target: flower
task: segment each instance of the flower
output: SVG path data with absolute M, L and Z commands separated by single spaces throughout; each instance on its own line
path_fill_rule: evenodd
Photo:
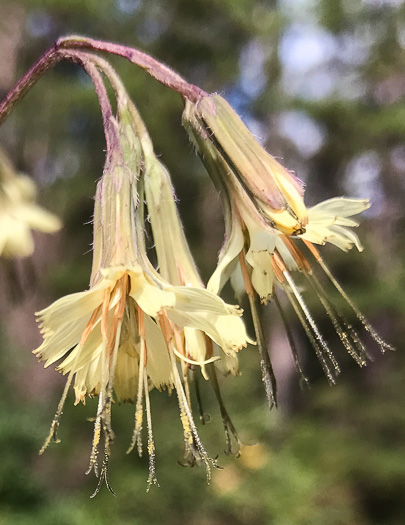
M 9 257 L 28 257 L 34 252 L 34 242 L 31 231 L 33 229 L 48 233 L 53 233 L 61 229 L 61 223 L 58 217 L 35 204 L 37 192 L 34 182 L 28 177 L 24 175 L 17 175 L 5 153 L 0 150 L 0 256 Z
M 249 297 L 261 359 L 262 373 L 270 406 L 276 403 L 276 384 L 268 352 L 263 348 L 264 342 L 255 301 L 257 295 L 264 304 L 272 298 L 280 307 L 274 288 L 276 284 L 285 291 L 307 335 L 330 382 L 334 383 L 340 367 L 321 334 L 305 303 L 299 288 L 295 283 L 290 272 L 299 270 L 322 304 L 346 350 L 361 366 L 365 364 L 367 353 L 356 332 L 332 303 L 315 275 L 307 258 L 296 244 L 296 240 L 302 240 L 340 293 L 383 351 L 391 347 L 382 340 L 333 277 L 313 244 L 332 243 L 347 252 L 354 245 L 361 251 L 362 247 L 357 236 L 351 229 L 359 224 L 349 217 L 368 209 L 370 203 L 365 199 L 334 198 L 307 209 L 303 197 L 303 184 L 261 147 L 231 107 L 221 96 L 215 94 L 203 97 L 195 104 L 187 100 L 183 116 L 183 124 L 206 167 L 221 197 L 225 215 L 225 242 L 220 252 L 217 267 L 208 284 L 208 289 L 218 294 L 230 277 L 233 285 L 241 282 Z M 291 344 L 295 362 L 302 379 L 306 379 L 299 364 L 291 334 L 287 328 L 287 333 Z
M 183 115 L 183 123 L 198 151 L 207 157 L 204 162 L 210 165 L 209 172 L 220 171 L 214 175 L 215 180 L 224 179 L 217 185 L 224 184 L 231 189 L 246 206 L 245 212 L 252 213 L 252 206 L 267 224 L 288 235 L 296 235 L 304 229 L 307 223 L 307 211 L 303 201 L 303 183 L 262 148 L 231 107 L 221 96 L 213 94 L 202 98 L 195 104 L 187 101 Z
M 142 181 L 144 186 L 148 215 L 151 226 L 160 275 L 168 282 L 177 286 L 195 287 L 201 289 L 205 288 L 198 271 L 187 243 L 178 211 L 170 175 L 166 168 L 158 159 L 154 153 L 151 141 L 144 125 L 133 104 L 131 109 L 137 128 L 137 134 L 140 140 L 144 154 L 144 164 Z M 215 393 L 220 410 L 226 438 L 226 454 L 239 454 L 241 441 L 223 403 L 216 373 L 217 364 L 224 373 L 239 374 L 238 360 L 236 351 L 225 351 L 217 344 L 213 344 L 211 340 L 207 338 L 204 332 L 195 328 L 184 327 L 182 334 L 186 355 L 198 365 L 205 379 L 209 379 Z M 198 389 L 198 378 L 195 367 L 188 361 L 182 360 L 183 381 L 186 392 L 189 392 L 189 375 Z M 226 315 L 218 317 L 217 322 L 222 325 L 224 330 L 231 329 L 231 322 L 238 329 L 238 319 Z M 204 423 L 206 417 L 202 408 L 199 394 L 196 399 L 199 404 L 200 419 Z M 220 359 L 215 364 L 211 362 L 206 367 L 204 363 L 215 355 L 219 355 Z M 190 456 L 187 461 L 192 464 L 194 459 Z M 236 444 L 236 448 L 232 442 L 232 437 Z
M 244 213 L 244 209 L 239 209 L 236 201 L 232 210 L 232 228 L 228 242 L 221 251 L 217 267 L 211 278 L 208 286 L 211 291 L 218 293 L 223 286 L 238 262 L 238 256 L 244 249 L 246 253 L 246 260 L 252 269 L 251 279 L 253 287 L 264 304 L 273 296 L 275 273 L 273 269 L 273 255 L 275 251 L 280 254 L 288 270 L 298 270 L 299 266 L 290 250 L 291 244 L 286 246 L 285 242 L 289 237 L 263 222 L 258 215 L 254 221 L 250 214 Z M 369 201 L 365 199 L 352 199 L 339 197 L 321 202 L 307 211 L 308 221 L 305 228 L 305 232 L 295 237 L 312 243 L 323 245 L 328 242 L 335 245 L 345 252 L 355 246 L 362 252 L 362 246 L 358 237 L 350 228 L 359 226 L 357 222 L 348 218 L 369 208 Z
M 97 186 L 94 217 L 93 264 L 89 290 L 65 296 L 37 314 L 44 343 L 33 352 L 48 366 L 62 359 L 57 369 L 68 376 L 67 384 L 42 452 L 55 437 L 66 396 L 74 378 L 75 404 L 85 401 L 86 396 L 99 396 L 89 471 L 93 468 L 98 475 L 98 445 L 103 434 L 105 452 L 96 493 L 103 479 L 110 489 L 107 475 L 110 447 L 114 437 L 111 424 L 111 405 L 114 391 L 119 402 L 135 402 L 135 429 L 130 450 L 136 445 L 142 454 L 141 432 L 143 421 L 143 397 L 147 414 L 149 469 L 148 488 L 152 482 L 157 484 L 155 473 L 155 453 L 150 412 L 149 388 L 176 390 L 186 445 L 207 467 L 208 476 L 210 464 L 217 464 L 208 455 L 200 441 L 177 367 L 177 359 L 203 366 L 215 359 L 211 357 L 197 363 L 189 359 L 182 335 L 184 330 L 196 330 L 221 347 L 224 352 L 232 354 L 248 344 L 240 308 L 227 304 L 215 294 L 199 287 L 171 285 L 159 275 L 148 261 L 143 242 L 142 200 L 138 198 L 138 186 L 143 163 L 142 152 L 127 102 L 119 99 L 117 119 L 111 117 L 110 140 L 112 151 L 108 151 L 105 171 Z
M 319 203 L 308 210 L 308 224 L 306 225 L 305 232 L 299 238 L 313 243 L 322 245 L 328 242 L 347 252 L 354 246 L 361 252 L 363 248 L 357 235 L 350 228 L 358 227 L 358 223 L 349 218 L 362 212 L 369 208 L 370 204 L 367 199 L 359 199 L 337 197 Z

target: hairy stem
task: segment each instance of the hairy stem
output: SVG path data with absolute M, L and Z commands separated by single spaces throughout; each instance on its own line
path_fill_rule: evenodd
M 112 109 L 105 85 L 97 68 L 98 62 L 97 58 L 88 53 L 68 50 L 61 50 L 60 54 L 62 58 L 82 66 L 89 76 L 93 83 L 96 93 L 98 97 L 103 119 L 104 130 L 107 148 L 107 158 L 106 167 L 111 160 L 112 151 L 116 148 L 119 152 L 119 138 L 112 119 L 113 113 Z
M 167 66 L 142 51 L 126 46 L 79 36 L 60 37 L 55 44 L 39 58 L 15 85 L 0 104 L 0 125 L 3 123 L 17 102 L 21 100 L 29 90 L 39 79 L 42 75 L 62 59 L 72 60 L 72 54 L 69 55 L 66 51 L 85 50 L 104 52 L 124 57 L 132 63 L 140 67 L 159 82 L 180 94 L 184 98 L 194 102 L 208 94 L 197 86 L 190 84 L 174 71 Z
M 52 67 L 64 57 L 58 52 L 57 44 L 55 44 L 35 62 L 31 68 L 26 72 L 6 96 L 0 104 L 0 125 L 2 124 L 18 101 L 22 99 L 29 90 L 39 79 L 46 71 Z
M 192 102 L 196 102 L 202 97 L 208 94 L 197 86 L 188 83 L 178 74 L 164 64 L 158 61 L 149 55 L 134 48 L 122 45 L 74 35 L 74 36 L 60 37 L 56 43 L 57 48 L 84 49 L 104 52 L 124 57 L 132 63 L 140 67 L 145 70 L 154 78 L 159 82 L 177 92 Z

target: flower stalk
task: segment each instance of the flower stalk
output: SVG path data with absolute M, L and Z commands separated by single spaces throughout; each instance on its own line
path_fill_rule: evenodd
M 39 58 L 20 79 L 0 103 L 0 125 L 4 122 L 14 107 L 38 81 L 43 74 L 63 59 L 74 60 L 73 56 L 78 57 L 64 51 L 84 50 L 102 52 L 123 57 L 135 65 L 143 69 L 157 81 L 176 92 L 186 99 L 195 102 L 208 93 L 194 85 L 189 83 L 178 74 L 167 66 L 149 55 L 137 49 L 122 45 L 109 42 L 96 40 L 91 38 L 73 35 L 59 38 L 52 47 Z
M 273 299 L 275 286 L 281 287 L 286 294 L 310 342 L 330 384 L 335 383 L 340 367 L 327 342 L 320 331 L 305 301 L 301 290 L 294 280 L 293 273 L 302 274 L 323 307 L 346 351 L 361 366 L 365 366 L 368 355 L 357 333 L 330 300 L 313 271 L 310 263 L 297 246 L 297 241 L 303 240 L 332 283 L 382 350 L 393 348 L 385 343 L 336 281 L 312 244 L 331 243 L 346 252 L 355 245 L 359 251 L 363 249 L 359 239 L 352 229 L 359 225 L 351 217 L 367 209 L 370 204 L 366 199 L 332 198 L 308 209 L 305 205 L 303 184 L 259 145 L 249 130 L 227 102 L 218 94 L 206 96 L 194 103 L 187 100 L 183 114 L 183 124 L 189 136 L 221 196 L 225 219 L 225 241 L 220 253 L 217 267 L 208 283 L 208 289 L 218 294 L 229 279 L 233 285 L 241 272 L 251 308 L 259 350 L 263 381 L 270 407 L 276 403 L 276 384 L 257 312 L 256 297 L 264 304 Z M 295 345 L 291 344 L 292 353 L 301 382 L 306 381 L 297 357 Z M 287 337 L 292 342 L 292 333 L 287 329 Z

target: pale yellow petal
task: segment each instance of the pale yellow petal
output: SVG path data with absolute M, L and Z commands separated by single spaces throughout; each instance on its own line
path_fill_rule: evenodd
M 41 331 L 45 333 L 57 331 L 61 326 L 77 322 L 77 320 L 87 316 L 89 317 L 96 308 L 102 303 L 103 297 L 103 287 L 98 287 L 84 292 L 80 292 L 68 295 L 59 299 L 43 310 L 37 313 L 38 321 L 41 327 Z
M 23 221 L 18 221 L 11 218 L 11 219 L 6 226 L 7 230 L 6 232 L 7 238 L 3 250 L 3 255 L 10 257 L 26 257 L 32 254 L 34 250 L 34 243 L 31 231 Z
M 105 378 L 102 377 L 102 371 L 103 369 L 101 353 L 98 358 L 88 363 L 88 365 L 77 372 L 75 378 L 74 387 L 76 395 L 76 404 L 80 401 L 84 402 L 84 395 L 98 395 L 100 392 L 101 381 L 106 382 L 108 377 L 108 370 L 106 366 L 104 367 L 105 371 Z
M 243 321 L 240 317 L 233 315 L 225 315 L 219 316 L 211 313 L 203 312 L 192 312 L 182 311 L 174 309 L 167 310 L 168 318 L 180 326 L 195 328 L 204 332 L 227 353 L 237 351 L 246 346 L 249 341 Z
M 246 255 L 246 259 L 252 268 L 251 280 L 253 287 L 259 295 L 262 302 L 266 302 L 271 296 L 273 291 L 274 275 L 272 268 L 272 254 L 266 251 L 250 251 Z
M 249 344 L 256 344 L 247 335 L 245 326 L 243 320 L 234 316 L 219 316 L 217 320 L 214 323 L 216 331 L 218 335 L 213 338 L 214 332 L 212 332 L 212 335 L 208 334 L 223 350 L 227 354 L 231 354 L 238 351 Z
M 147 350 L 147 363 L 146 368 L 148 376 L 155 387 L 159 389 L 168 385 L 170 386 L 174 384 L 174 380 L 172 374 L 172 368 L 167 347 L 160 329 L 154 321 L 146 315 L 144 316 L 145 328 L 145 334 Z
M 182 287 L 174 287 L 176 301 L 175 299 L 174 309 L 186 311 L 190 313 L 199 312 L 203 312 L 219 315 L 233 314 L 234 315 L 241 315 L 241 311 L 239 307 L 225 303 L 220 297 L 202 288 Z
M 18 209 L 20 213 L 19 218 L 32 228 L 46 233 L 52 233 L 58 231 L 62 227 L 62 223 L 60 219 L 54 214 L 43 209 L 37 206 L 31 205 L 22 206 Z
M 235 268 L 238 261 L 239 253 L 243 250 L 244 242 L 244 238 L 242 230 L 238 222 L 234 221 L 231 233 L 229 239 L 221 250 L 219 257 L 218 264 L 207 285 L 207 290 L 217 294 L 219 293 L 231 274 Z
M 101 357 L 103 346 L 101 334 L 100 323 L 99 321 L 91 331 L 84 345 L 83 346 L 77 345 L 58 367 L 64 374 L 73 370 L 75 372 L 88 367 L 91 362 Z
M 129 295 L 133 298 L 143 311 L 149 316 L 156 317 L 163 308 L 173 306 L 175 303 L 176 298 L 171 288 L 166 289 L 161 289 L 155 284 L 149 281 L 142 272 L 135 272 L 131 270 L 129 272 L 131 284 Z
M 79 343 L 82 334 L 88 321 L 88 318 L 82 318 L 75 322 L 66 324 L 60 327 L 57 331 L 46 334 L 42 343 L 33 353 L 41 360 L 45 360 L 44 368 L 46 367 L 62 358 L 66 353 Z
M 195 328 L 185 327 L 184 332 L 186 352 L 193 360 L 197 362 L 201 365 L 207 358 L 206 353 L 206 342 L 204 333 L 199 330 L 193 329 Z
M 114 384 L 114 388 L 118 402 L 132 402 L 136 399 L 138 383 L 139 367 L 139 357 L 135 349 L 134 342 L 128 339 L 121 343 L 119 348 L 116 366 Z
M 324 214 L 325 213 L 334 215 L 336 217 L 347 217 L 359 214 L 370 207 L 370 203 L 368 199 L 360 199 L 340 197 L 329 199 L 319 203 L 308 210 L 310 216 L 320 213 Z
M 363 248 L 358 237 L 350 228 L 359 226 L 357 222 L 347 217 L 358 214 L 367 209 L 370 205 L 369 201 L 364 199 L 350 199 L 341 197 L 324 201 L 318 204 L 309 210 L 309 222 L 305 233 L 301 237 L 304 239 L 317 244 L 324 244 L 328 242 L 335 245 L 344 251 L 348 251 L 355 245 L 360 252 Z

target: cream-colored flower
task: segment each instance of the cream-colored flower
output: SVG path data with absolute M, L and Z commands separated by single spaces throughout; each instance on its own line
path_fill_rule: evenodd
M 130 100 L 123 96 L 121 89 L 118 103 L 126 106 L 132 120 L 132 125 L 140 142 L 143 154 L 143 172 L 140 180 L 145 194 L 148 218 L 151 226 L 160 276 L 172 285 L 205 289 L 188 246 L 178 212 L 174 192 L 169 173 L 154 153 L 153 146 L 144 124 L 137 110 Z M 182 378 L 190 405 L 190 392 L 189 377 L 198 384 L 198 374 L 189 371 L 197 372 L 198 368 L 192 365 L 198 365 L 205 379 L 209 379 L 218 401 L 227 440 L 227 453 L 239 453 L 240 441 L 223 403 L 216 375 L 217 365 L 221 371 L 235 375 L 239 373 L 237 351 L 241 348 L 235 345 L 231 351 L 229 344 L 222 338 L 228 334 L 236 334 L 243 333 L 243 339 L 249 342 L 241 319 L 228 314 L 217 316 L 214 322 L 218 327 L 218 338 L 207 338 L 207 333 L 193 326 L 185 326 L 177 336 L 185 353 L 180 358 L 183 374 Z M 221 359 L 214 364 L 210 363 L 206 369 L 205 363 L 216 356 Z M 200 417 L 204 423 L 203 408 L 199 406 Z M 192 456 L 187 459 L 192 464 L 194 460 Z M 234 449 L 233 440 L 238 445 Z M 200 397 L 196 400 L 200 403 Z
M 174 285 L 204 289 L 203 284 L 187 243 L 177 208 L 173 189 L 169 173 L 163 164 L 159 161 L 154 153 L 152 144 L 144 126 L 133 105 L 132 112 L 144 154 L 144 162 L 143 179 L 148 215 L 152 230 L 160 276 Z M 191 368 L 196 373 L 196 367 L 191 366 L 191 360 L 198 365 L 205 379 L 209 379 L 214 390 L 219 406 L 226 438 L 226 453 L 239 454 L 241 441 L 223 403 L 216 374 L 216 364 L 224 373 L 239 374 L 237 352 L 240 348 L 235 347 L 233 351 L 226 351 L 229 345 L 217 339 L 215 345 L 202 330 L 186 325 L 181 334 L 185 353 L 189 360 L 181 359 L 184 386 L 189 400 L 190 395 L 189 376 L 198 385 L 198 374 L 189 372 Z M 227 333 L 238 332 L 242 329 L 242 320 L 226 314 L 217 316 L 215 321 L 220 336 Z M 205 365 L 206 361 L 216 355 L 220 358 L 219 362 Z M 204 413 L 198 395 L 200 417 L 204 423 Z M 192 464 L 195 459 L 191 455 L 185 460 Z M 244 338 L 247 338 L 243 328 Z
M 35 203 L 37 192 L 34 182 L 28 176 L 16 174 L 9 160 L 0 149 L 0 256 L 9 257 L 26 257 L 32 254 L 34 250 L 34 242 L 31 230 L 37 230 L 47 233 L 53 233 L 61 229 L 61 222 L 55 215 L 43 209 Z
M 350 228 L 358 227 L 358 223 L 349 218 L 362 212 L 369 208 L 371 203 L 366 199 L 356 199 L 350 198 L 338 197 L 321 202 L 308 210 L 308 222 L 305 233 L 299 237 L 303 239 L 318 244 L 330 243 L 335 245 L 343 251 L 349 251 L 354 245 L 361 252 L 363 248 L 357 235 Z
M 303 186 L 297 178 L 280 164 L 257 143 L 253 136 L 226 101 L 217 94 L 204 98 L 194 105 L 187 101 L 183 118 L 183 122 L 215 183 L 221 192 L 226 216 L 226 239 L 219 256 L 218 265 L 207 287 L 217 294 L 235 270 L 240 252 L 246 251 L 245 259 L 252 269 L 252 285 L 264 303 L 270 298 L 273 292 L 274 276 L 272 269 L 272 256 L 275 250 L 284 253 L 286 266 L 290 269 L 297 269 L 293 258 L 284 247 L 283 236 L 298 237 L 317 244 L 333 243 L 345 251 L 356 245 L 361 251 L 361 245 L 356 235 L 349 228 L 359 226 L 356 222 L 348 218 L 369 208 L 369 200 L 340 198 L 330 199 L 307 210 L 303 198 Z
M 208 284 L 208 289 L 218 294 L 229 278 L 234 286 L 242 283 L 249 297 L 260 349 L 264 344 L 254 299 L 256 293 L 264 303 L 273 298 L 279 306 L 274 287 L 276 283 L 285 291 L 316 352 L 328 379 L 333 383 L 339 367 L 326 342 L 317 327 L 290 272 L 296 270 L 302 273 L 310 287 L 315 292 L 331 320 L 340 339 L 347 350 L 360 365 L 366 364 L 366 352 L 357 334 L 351 326 L 330 302 L 306 257 L 296 242 L 302 239 L 339 292 L 350 305 L 363 325 L 383 350 L 391 347 L 382 340 L 351 301 L 329 271 L 313 244 L 332 243 L 347 252 L 354 244 L 361 252 L 362 248 L 358 236 L 350 229 L 359 225 L 350 218 L 370 207 L 367 199 L 334 198 L 307 209 L 303 197 L 303 186 L 293 174 L 284 168 L 262 148 L 226 101 L 218 95 L 208 95 L 194 103 L 187 101 L 183 115 L 183 123 L 221 196 L 225 217 L 225 241 L 219 255 L 218 265 Z M 270 404 L 275 403 L 275 381 L 267 351 L 262 349 L 262 371 Z M 299 372 L 303 375 L 298 363 L 295 348 L 292 349 Z
M 267 224 L 288 235 L 295 235 L 302 231 L 307 223 L 307 211 L 303 201 L 303 184 L 294 174 L 286 169 L 259 144 L 229 104 L 220 95 L 214 94 L 201 98 L 195 105 L 187 100 L 183 116 L 183 124 L 202 157 L 208 153 L 208 158 L 202 160 L 209 165 L 212 172 L 212 162 L 217 165 L 216 171 L 221 171 L 222 184 L 226 185 L 240 200 L 247 203 L 249 209 L 253 205 L 257 212 Z M 222 162 L 228 168 L 224 169 L 219 166 Z
M 46 367 L 64 358 L 57 368 L 65 374 L 71 372 L 75 373 L 75 383 L 76 403 L 85 402 L 86 395 L 99 395 L 102 383 L 108 383 L 110 367 L 108 363 L 112 358 L 115 342 L 119 345 L 117 351 L 116 364 L 121 380 L 114 379 L 114 386 L 118 401 L 132 401 L 136 400 L 139 369 L 140 341 L 138 316 L 142 315 L 145 326 L 145 339 L 150 350 L 146 366 L 148 378 L 154 387 L 160 388 L 173 385 L 170 361 L 165 343 L 160 330 L 152 317 L 157 317 L 163 308 L 174 307 L 176 296 L 171 290 L 163 291 L 152 284 L 137 263 L 130 267 L 121 266 L 111 267 L 101 270 L 102 277 L 98 283 L 87 291 L 69 295 L 58 300 L 37 315 L 44 341 L 34 353 L 44 362 Z
M 176 389 L 185 439 L 190 451 L 194 446 L 199 457 L 208 466 L 215 463 L 206 453 L 199 439 L 177 367 L 177 360 L 203 365 L 215 358 L 211 356 L 198 363 L 188 356 L 191 350 L 184 343 L 185 330 L 196 330 L 220 346 L 226 354 L 233 354 L 248 343 L 239 308 L 227 304 L 215 294 L 199 287 L 187 286 L 172 286 L 156 272 L 147 259 L 143 241 L 142 207 L 138 198 L 138 185 L 143 162 L 142 152 L 127 105 L 120 100 L 117 119 L 112 121 L 113 126 L 110 139 L 113 149 L 107 156 L 106 169 L 98 184 L 95 201 L 94 223 L 93 264 L 89 290 L 61 298 L 37 315 L 44 341 L 34 352 L 47 366 L 61 360 L 57 369 L 68 376 L 67 384 L 44 449 L 55 434 L 68 389 L 73 380 L 77 404 L 88 396 L 99 395 L 99 402 L 89 469 L 97 469 L 98 446 L 102 432 L 104 436 L 105 458 L 99 478 L 107 478 L 108 461 L 113 434 L 111 426 L 111 404 L 114 391 L 118 401 L 136 401 L 135 428 L 131 449 L 135 444 L 142 453 L 141 433 L 143 417 L 143 397 L 146 402 L 150 467 L 149 483 L 156 483 L 154 460 L 155 456 L 149 405 L 149 388 Z
M 173 285 L 205 289 L 187 243 L 177 208 L 170 176 L 166 168 L 158 159 L 154 153 L 152 144 L 142 122 L 138 123 L 138 134 L 143 148 L 144 158 L 143 180 L 149 220 L 151 224 L 155 249 L 157 254 L 159 273 L 165 280 Z M 202 332 L 198 333 L 194 328 L 187 327 L 184 331 L 186 351 L 191 358 L 201 365 L 204 374 L 203 362 L 207 359 L 207 353 L 213 346 L 208 344 Z M 226 315 L 217 319 L 217 323 L 223 327 L 224 333 L 233 331 L 240 332 L 242 323 L 240 319 L 234 318 Z M 237 359 L 235 353 L 226 350 L 230 346 L 221 344 L 218 346 L 225 349 L 225 353 L 236 361 L 232 368 L 233 372 L 237 368 Z M 132 112 L 137 111 L 132 106 Z
M 291 244 L 286 245 L 285 240 L 287 236 L 269 226 L 257 216 L 255 222 L 250 214 L 246 213 L 243 206 L 238 207 L 235 201 L 232 211 L 231 231 L 227 235 L 227 241 L 221 250 L 217 267 L 208 284 L 208 288 L 215 293 L 219 292 L 235 270 L 239 260 L 239 253 L 246 251 L 245 259 L 252 269 L 251 279 L 253 287 L 259 296 L 262 302 L 266 302 L 272 297 L 274 286 L 273 255 L 275 251 L 279 253 L 287 269 L 291 271 L 300 269 L 290 249 Z M 369 208 L 369 201 L 362 199 L 352 199 L 340 197 L 321 202 L 308 210 L 308 221 L 304 232 L 295 238 L 321 245 L 330 242 L 346 252 L 355 245 L 362 252 L 362 246 L 358 237 L 350 228 L 357 227 L 358 223 L 348 217 L 360 213 Z

